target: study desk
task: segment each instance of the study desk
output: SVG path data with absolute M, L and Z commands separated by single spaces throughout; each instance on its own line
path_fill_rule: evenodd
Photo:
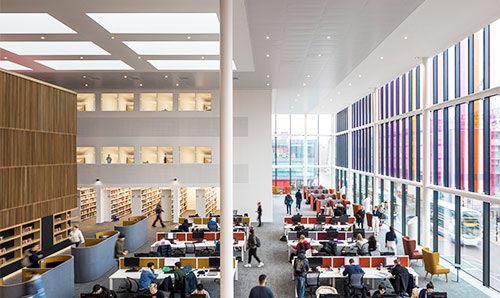
M 130 278 L 135 280 L 139 280 L 142 270 L 135 272 L 128 272 L 124 269 L 119 269 L 109 277 L 109 288 L 114 290 L 114 280 L 120 280 Z M 204 274 L 198 275 L 198 271 L 206 271 L 211 269 L 193 269 L 194 272 L 198 280 L 213 280 L 221 278 L 219 270 L 216 275 L 210 275 Z M 161 269 L 155 269 L 155 271 L 158 275 L 157 280 L 162 280 L 169 276 L 172 278 L 174 278 L 173 270 L 165 274 Z M 233 267 L 233 273 L 236 281 L 238 279 L 238 266 Z
M 306 240 L 311 246 L 311 248 L 313 248 L 319 251 L 322 247 L 321 241 L 322 242 L 326 242 L 328 241 L 320 240 L 313 240 L 310 238 L 306 238 Z M 293 249 L 292 246 L 293 246 L 297 245 L 298 241 L 299 240 L 287 240 L 288 252 L 288 258 L 289 260 Z M 346 241 L 342 240 L 337 240 L 337 247 L 354 247 L 356 244 L 356 242 L 352 242 L 350 243 Z
M 345 230 L 349 230 L 353 225 L 354 224 L 345 223 L 347 224 L 343 224 L 337 223 L 339 224 L 322 224 L 322 230 L 320 231 L 325 231 L 329 229 L 336 229 L 339 231 Z M 289 231 L 293 230 L 297 225 L 287 223 L 283 225 L 283 231 L 284 235 L 287 235 Z M 299 224 L 302 226 L 306 229 L 310 229 L 310 230 L 314 229 L 315 224 Z
M 363 281 L 370 280 L 370 287 L 375 289 L 375 281 L 382 279 L 382 280 L 387 279 L 394 278 L 390 272 L 386 267 L 381 270 L 374 268 L 366 268 L 362 268 L 365 273 L 363 277 Z M 343 275 L 343 269 L 339 268 L 323 268 L 319 269 L 319 273 L 320 271 L 319 279 L 330 279 L 329 284 L 335 286 L 335 279 L 340 278 L 344 279 L 348 277 Z M 415 284 L 418 284 L 418 275 L 412 267 L 406 267 L 411 275 L 415 278 Z M 293 278 L 293 265 L 292 267 L 292 280 Z M 295 297 L 297 297 L 297 293 L 295 293 Z
M 207 249 L 215 250 L 216 245 L 213 241 L 209 240 L 205 240 L 202 242 L 198 242 L 194 243 L 195 247 L 196 250 Z M 241 257 L 243 261 L 244 259 L 244 251 L 245 241 L 240 239 L 237 243 L 233 243 L 233 249 L 237 249 L 241 250 Z M 185 250 L 186 246 L 186 242 L 193 243 L 192 241 L 175 241 L 175 243 L 170 243 L 172 249 L 180 249 Z M 162 242 L 163 241 L 156 241 L 156 242 L 152 244 L 150 249 L 152 252 L 156 252 L 157 248 Z

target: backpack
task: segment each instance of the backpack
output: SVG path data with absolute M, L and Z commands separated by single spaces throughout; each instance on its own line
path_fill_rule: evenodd
M 257 237 L 255 237 L 255 243 L 256 247 L 260 247 L 261 246 L 261 242 L 259 238 Z
M 305 271 L 304 260 L 302 259 L 296 258 L 294 262 L 294 271 L 296 275 L 300 275 L 304 273 Z

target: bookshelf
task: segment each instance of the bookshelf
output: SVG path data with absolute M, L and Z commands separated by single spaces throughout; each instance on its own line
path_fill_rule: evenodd
M 155 214 L 155 210 L 156 206 L 161 200 L 162 194 L 162 190 L 159 188 L 145 188 L 141 189 L 141 214 L 144 216 L 148 217 Z
M 0 268 L 1 268 L 18 261 L 22 259 L 26 250 L 30 249 L 33 244 L 37 243 L 41 245 L 40 218 L 32 221 L 4 229 L 0 231 Z
M 53 215 L 53 243 L 54 245 L 62 242 L 68 239 L 69 238 L 69 234 L 71 230 L 71 222 L 73 219 L 71 215 L 71 210 L 67 210 L 67 211 L 60 212 Z
M 96 216 L 96 189 L 94 188 L 79 188 L 78 191 L 79 191 L 80 209 L 80 217 L 81 221 L 83 221 L 92 218 Z
M 113 188 L 109 190 L 109 196 L 111 208 L 111 217 L 114 215 L 120 218 L 131 213 L 132 212 L 131 207 L 131 202 L 132 192 L 130 188 Z
M 179 195 L 180 193 L 179 200 L 179 214 L 180 216 L 185 212 L 188 210 L 187 203 L 188 205 L 188 191 L 186 187 L 180 187 L 179 190 Z
M 210 187 L 212 188 L 206 188 L 205 191 L 205 216 L 209 216 L 209 214 L 215 214 L 215 213 L 217 209 L 217 203 L 218 195 L 217 191 L 215 187 Z

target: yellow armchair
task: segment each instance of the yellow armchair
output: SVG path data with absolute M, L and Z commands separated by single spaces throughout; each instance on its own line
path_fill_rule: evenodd
M 446 282 L 448 282 L 448 274 L 450 271 L 450 269 L 443 266 L 439 265 L 439 253 L 437 252 L 431 252 L 429 248 L 426 248 L 428 247 L 422 249 L 423 259 L 425 270 L 426 272 L 425 279 L 430 272 L 431 276 L 430 280 L 432 281 L 433 277 L 433 275 L 436 275 L 445 274 L 446 278 Z

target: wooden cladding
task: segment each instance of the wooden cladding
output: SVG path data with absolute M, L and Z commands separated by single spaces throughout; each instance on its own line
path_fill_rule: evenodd
M 76 144 L 76 94 L 68 91 L 7 72 L 0 71 L 0 229 L 47 216 L 77 207 L 77 169 L 75 160 Z

